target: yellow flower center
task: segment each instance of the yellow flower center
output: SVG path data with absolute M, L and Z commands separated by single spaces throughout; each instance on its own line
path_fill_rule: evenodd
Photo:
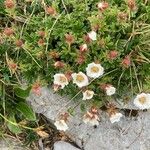
M 61 83 L 65 83 L 66 82 L 66 78 L 64 76 L 60 76 L 60 79 L 59 79 Z
M 99 68 L 96 66 L 94 66 L 91 68 L 91 72 L 95 73 L 99 72 Z
M 146 101 L 146 97 L 142 96 L 144 97 L 139 98 L 139 102 L 142 104 L 144 104 Z
M 86 94 L 89 98 L 91 96 L 91 92 L 90 91 L 86 91 Z
M 83 76 L 78 74 L 76 77 L 76 79 L 79 83 L 80 82 L 84 81 L 84 77 Z

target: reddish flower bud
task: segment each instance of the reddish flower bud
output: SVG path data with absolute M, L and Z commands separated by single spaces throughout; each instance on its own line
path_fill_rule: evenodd
M 9 65 L 10 69 L 15 70 L 17 69 L 17 64 L 15 63 L 10 63 Z
M 44 38 L 45 36 L 45 31 L 39 31 L 38 34 L 40 37 Z
M 110 51 L 107 55 L 108 59 L 114 60 L 112 59 L 114 59 L 118 56 L 118 52 L 114 50 L 112 51 Z
M 12 0 L 5 0 L 4 3 L 6 8 L 11 9 L 15 7 L 15 2 Z
M 39 46 L 43 46 L 45 42 L 44 39 L 39 39 L 38 44 Z
M 35 95 L 40 96 L 41 94 L 41 87 L 40 83 L 34 83 L 32 86 L 32 91 Z
M 104 84 L 100 84 L 100 88 L 101 90 L 105 91 L 106 87 L 108 87 L 108 84 L 102 83 Z
M 8 63 L 7 61 L 10 71 L 11 69 L 12 74 L 14 74 L 18 67 L 17 63 L 16 63 L 12 60 L 8 60 Z
M 3 33 L 7 36 L 9 36 L 13 34 L 14 34 L 14 30 L 11 28 L 5 28 Z
M 87 50 L 87 44 L 84 44 L 80 46 L 80 52 L 86 52 Z
M 73 72 L 71 71 L 67 71 L 65 74 L 65 75 L 69 82 L 72 78 L 72 76 L 71 76 Z
M 57 68 L 63 68 L 65 64 L 64 63 L 60 61 L 56 61 L 54 64 L 54 67 Z
M 127 2 L 128 6 L 131 10 L 135 10 L 136 8 L 136 4 L 135 0 L 128 0 Z
M 123 12 L 120 12 L 118 15 L 118 19 L 124 21 L 126 21 L 128 16 L 128 14 Z
M 23 43 L 23 42 L 20 38 L 18 41 L 17 39 L 15 43 L 17 47 L 22 47 Z
M 122 63 L 123 67 L 128 68 L 131 64 L 130 56 L 126 56 L 123 60 Z
M 84 35 L 83 40 L 84 38 L 85 43 L 91 43 L 91 41 L 92 41 L 88 35 Z
M 55 51 L 53 51 L 49 52 L 49 54 L 50 58 L 57 59 L 59 58 L 59 53 Z
M 54 8 L 50 6 L 48 7 L 46 7 L 46 13 L 50 15 L 55 15 L 56 13 L 56 12 L 55 8 Z
M 65 36 L 66 44 L 67 42 L 70 46 L 73 42 L 74 44 L 74 39 L 73 35 L 69 34 L 66 34 Z
M 77 59 L 77 64 L 81 64 L 80 65 L 84 63 L 85 61 L 85 57 L 82 55 L 80 53 Z
M 97 5 L 99 10 L 102 11 L 103 11 L 109 7 L 109 4 L 106 2 L 99 2 L 98 5 Z

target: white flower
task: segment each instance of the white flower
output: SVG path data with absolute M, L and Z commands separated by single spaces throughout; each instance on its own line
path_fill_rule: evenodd
M 80 46 L 80 51 L 83 52 L 87 51 L 87 44 L 84 44 Z
M 68 86 L 68 80 L 64 74 L 60 73 L 56 74 L 54 76 L 54 85 L 58 85 L 62 87 L 60 88 L 63 89 L 67 84 Z
M 88 100 L 92 98 L 94 94 L 94 92 L 90 90 L 85 90 L 87 91 L 83 92 L 83 99 L 81 100 L 87 100 L 88 98 Z
M 71 75 L 73 79 L 73 83 L 77 84 L 77 86 L 81 88 L 82 87 L 87 86 L 89 84 L 87 76 L 83 73 L 81 72 L 77 73 L 74 73 Z
M 120 113 L 114 113 L 116 114 L 112 114 L 110 117 L 111 124 L 112 123 L 121 121 L 120 120 L 120 119 L 123 115 Z
M 54 124 L 58 130 L 65 131 L 68 129 L 68 126 L 64 120 L 57 120 Z
M 102 75 L 103 75 L 104 71 L 104 68 L 99 64 L 97 64 L 93 62 L 89 64 L 88 65 L 86 69 L 87 76 L 88 76 L 92 78 L 97 78 Z
M 140 94 L 138 94 L 134 100 L 134 105 L 140 109 L 143 109 L 141 110 L 145 109 L 149 109 L 150 107 L 150 94 L 142 93 Z
M 106 8 L 110 5 L 106 2 L 100 2 L 98 4 L 98 8 L 101 10 L 107 9 Z
M 98 3 L 98 8 L 101 8 L 99 9 L 103 8 L 103 3 L 101 2 Z
M 97 115 L 95 114 L 93 114 L 89 112 L 87 112 L 83 117 L 83 121 L 85 124 L 89 124 L 93 126 L 98 125 L 99 125 L 99 119 Z
M 113 95 L 114 93 L 115 95 L 116 89 L 116 88 L 110 85 L 111 86 L 108 86 L 104 89 L 106 89 L 106 94 L 109 96 Z
M 89 38 L 94 41 L 95 40 L 97 40 L 97 35 L 95 31 L 92 31 L 88 33 Z

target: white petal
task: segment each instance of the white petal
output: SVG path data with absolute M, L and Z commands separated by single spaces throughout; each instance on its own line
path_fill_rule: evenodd
M 88 117 L 89 116 L 85 114 L 83 118 L 83 122 L 90 125 L 94 126 L 95 125 L 99 125 L 99 119 L 97 115 L 87 112 L 90 116 Z
M 140 109 L 142 110 L 145 109 L 149 109 L 150 107 L 150 94 L 142 93 L 140 94 L 138 94 L 134 100 L 134 105 Z M 144 98 L 144 100 L 142 104 L 140 100 L 142 99 L 141 98 Z
M 96 38 L 97 35 L 95 31 L 90 31 L 92 32 L 88 33 L 89 38 L 94 41 L 95 40 L 97 40 L 97 36 Z
M 77 73 L 74 73 L 72 74 L 73 82 L 74 83 L 80 88 L 88 85 L 89 84 L 87 76 L 83 73 L 81 72 Z M 79 76 L 83 77 L 83 81 L 78 81 L 77 78 Z
M 96 126 L 94 125 L 98 126 L 99 124 L 98 120 L 94 119 L 93 119 L 89 122 L 92 126 Z
M 116 89 L 116 88 L 112 86 L 108 86 L 107 88 L 106 86 L 106 94 L 109 96 L 113 95 L 114 93 L 115 95 Z
M 98 3 L 98 8 L 102 8 L 103 7 L 103 3 L 101 2 Z
M 68 128 L 67 124 L 66 123 L 64 120 L 59 120 L 54 123 L 54 124 L 58 130 L 66 131 Z
M 56 74 L 54 76 L 54 85 L 60 85 L 61 87 L 62 90 L 66 85 L 70 84 L 68 82 L 68 80 L 64 74 L 60 73 Z M 60 79 L 61 77 L 65 79 L 63 83 Z
M 101 74 L 102 76 L 104 72 L 104 68 L 99 64 L 95 64 L 94 62 L 89 64 L 88 65 L 86 69 L 86 72 L 89 77 L 93 78 L 97 78 L 101 76 Z M 93 68 L 97 68 L 97 71 L 93 72 L 92 69 Z
M 90 90 L 85 90 L 87 91 L 83 92 L 83 99 L 81 100 L 87 100 L 92 99 L 92 98 L 94 94 L 94 92 Z
M 111 123 L 118 122 L 120 121 L 120 119 L 123 115 L 121 113 L 117 113 L 112 115 L 111 115 L 110 119 Z

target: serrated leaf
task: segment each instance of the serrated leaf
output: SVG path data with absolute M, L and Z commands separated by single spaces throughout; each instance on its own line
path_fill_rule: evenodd
M 21 98 L 25 98 L 24 99 L 28 97 L 31 89 L 31 87 L 29 87 L 26 89 L 22 89 L 18 87 L 16 87 L 15 86 L 14 91 L 16 95 L 17 96 Z
M 13 133 L 18 134 L 22 132 L 19 126 L 17 126 L 9 122 L 7 124 L 8 129 Z M 15 119 L 14 115 L 10 117 L 7 119 L 14 123 L 16 123 L 16 119 Z
M 30 106 L 23 102 L 19 102 L 21 103 L 18 103 L 17 108 L 17 110 L 21 112 L 25 118 L 31 121 L 35 121 L 36 120 L 36 116 L 34 112 Z

